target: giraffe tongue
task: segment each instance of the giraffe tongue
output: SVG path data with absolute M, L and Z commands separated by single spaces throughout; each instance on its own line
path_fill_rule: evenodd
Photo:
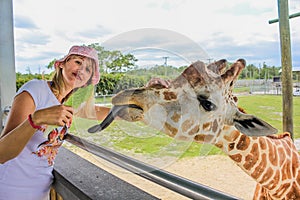
M 106 117 L 101 123 L 91 127 L 88 130 L 89 133 L 93 133 L 102 131 L 103 130 L 109 126 L 114 120 L 120 111 L 121 111 L 127 108 L 133 108 L 143 110 L 140 107 L 133 104 L 129 104 L 127 105 L 117 105 L 113 106 L 109 113 Z

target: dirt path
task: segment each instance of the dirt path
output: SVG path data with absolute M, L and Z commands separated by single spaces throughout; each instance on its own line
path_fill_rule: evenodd
M 194 181 L 214 188 L 231 195 L 247 200 L 252 199 L 256 183 L 248 176 L 228 158 L 226 156 L 218 155 L 208 156 L 178 160 L 172 164 L 163 169 Z M 164 200 L 186 200 L 187 198 L 174 192 L 126 171 L 111 164 L 106 161 L 99 158 L 80 149 L 74 150 L 74 152 L 107 171 L 153 195 Z

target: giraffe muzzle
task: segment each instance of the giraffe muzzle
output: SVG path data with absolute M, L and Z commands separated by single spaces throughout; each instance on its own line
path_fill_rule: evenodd
M 143 117 L 143 109 L 140 107 L 134 104 L 129 104 L 125 105 L 117 105 L 113 106 L 109 113 L 106 117 L 101 123 L 91 127 L 88 130 L 89 133 L 94 133 L 99 132 L 103 130 L 109 126 L 115 119 L 117 117 L 119 117 L 125 120 L 130 121 L 138 121 L 142 119 Z

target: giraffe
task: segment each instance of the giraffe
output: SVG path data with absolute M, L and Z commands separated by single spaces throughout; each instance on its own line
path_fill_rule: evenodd
M 209 143 L 214 145 L 221 149 L 242 169 L 258 183 L 252 199 L 300 199 L 300 162 L 299 155 L 288 132 L 276 136 L 275 134 L 278 131 L 266 122 L 253 115 L 247 114 L 237 107 L 238 98 L 231 93 L 235 82 L 246 64 L 245 60 L 239 59 L 226 70 L 226 60 L 221 60 L 206 66 L 203 62 L 197 61 L 184 70 L 182 74 L 171 82 L 170 87 L 166 88 L 159 84 L 146 87 L 125 90 L 120 92 L 112 99 L 113 107 L 107 121 L 102 122 L 108 126 L 116 115 L 128 121 L 142 121 L 150 126 L 162 131 L 170 136 L 180 140 L 193 140 L 200 143 Z

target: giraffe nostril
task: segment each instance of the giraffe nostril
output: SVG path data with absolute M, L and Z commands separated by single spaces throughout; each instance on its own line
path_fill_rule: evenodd
M 124 105 L 124 107 L 133 108 L 138 109 L 143 111 L 143 110 L 140 106 L 133 104 L 127 104 L 129 105 Z

